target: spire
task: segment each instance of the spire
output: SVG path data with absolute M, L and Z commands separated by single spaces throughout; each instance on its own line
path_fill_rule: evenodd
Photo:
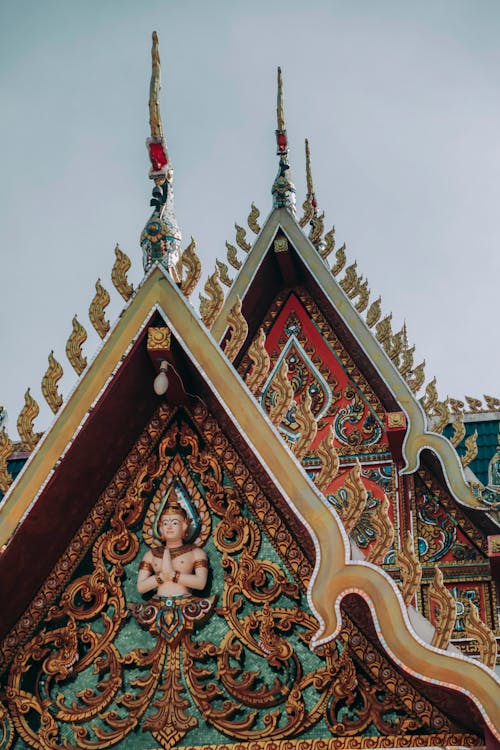
M 278 77 L 277 82 L 278 86 L 277 97 L 277 127 L 276 131 L 277 151 L 277 155 L 280 156 L 278 173 L 272 187 L 273 203 L 273 208 L 287 207 L 295 214 L 295 188 L 291 180 L 290 169 L 288 161 L 288 146 L 284 116 L 283 99 L 283 91 L 281 69 L 282 68 L 278 67 Z
M 313 215 L 316 216 L 317 214 L 317 204 L 313 184 L 311 167 L 310 152 L 308 139 L 305 139 L 306 170 L 307 191 L 306 200 L 311 206 L 313 210 Z
M 161 75 L 158 36 L 154 31 L 152 37 L 152 69 L 149 99 L 149 115 L 151 135 L 146 141 L 151 167 L 148 175 L 155 183 L 150 204 L 153 208 L 153 212 L 141 235 L 141 245 L 143 252 L 143 261 L 144 271 L 147 272 L 154 262 L 160 262 L 168 269 L 175 281 L 180 281 L 176 270 L 180 255 L 181 234 L 177 224 L 175 213 L 173 187 L 173 171 L 164 136 L 160 112 L 159 99 L 161 84 Z

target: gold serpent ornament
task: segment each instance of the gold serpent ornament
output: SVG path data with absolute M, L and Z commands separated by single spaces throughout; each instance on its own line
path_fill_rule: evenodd
M 63 374 L 63 369 L 59 362 L 53 357 L 53 351 L 51 351 L 48 357 L 49 365 L 43 377 L 41 384 L 41 389 L 45 399 L 54 414 L 57 413 L 63 402 L 63 398 L 58 391 L 57 384 Z
M 72 331 L 66 343 L 66 354 L 71 365 L 78 375 L 81 375 L 87 365 L 87 359 L 83 356 L 82 347 L 87 338 L 87 333 L 84 327 L 78 320 L 76 314 L 72 321 Z
M 89 318 L 93 326 L 103 340 L 110 329 L 110 324 L 108 320 L 106 320 L 104 311 L 110 302 L 110 296 L 106 289 L 102 286 L 100 278 L 98 279 L 95 286 L 96 292 L 89 307 Z

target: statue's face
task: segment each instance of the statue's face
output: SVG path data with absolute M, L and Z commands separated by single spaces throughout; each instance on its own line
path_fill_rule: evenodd
M 176 513 L 162 516 L 159 526 L 162 540 L 168 545 L 175 545 L 182 542 L 187 531 L 188 525 L 186 521 L 181 514 Z

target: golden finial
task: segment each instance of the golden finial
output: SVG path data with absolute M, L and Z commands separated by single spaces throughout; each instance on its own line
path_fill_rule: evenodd
M 208 297 L 199 294 L 200 302 L 200 316 L 206 327 L 210 330 L 219 314 L 224 302 L 224 294 L 219 282 L 220 278 L 218 268 L 214 272 L 208 279 L 205 285 L 204 290 Z
M 317 216 L 317 207 L 313 185 L 311 165 L 309 143 L 306 138 L 305 143 L 306 169 L 307 194 L 303 206 L 303 215 L 298 224 L 303 228 Z M 311 233 L 317 233 L 318 230 L 313 226 Z M 317 244 L 312 240 L 310 235 L 311 244 Z
M 410 531 L 406 531 L 406 535 L 403 539 L 401 548 L 396 555 L 396 561 L 399 566 L 402 581 L 400 585 L 402 597 L 406 606 L 411 603 L 420 584 L 422 575 L 422 569 L 418 557 L 415 552 L 413 536 Z
M 441 570 L 436 566 L 433 580 L 429 586 L 428 591 L 428 609 L 436 614 L 434 624 L 435 629 L 432 641 L 432 646 L 445 650 L 449 643 L 454 627 L 456 619 L 456 605 L 455 600 L 444 584 L 443 576 Z
M 261 228 L 257 220 L 260 215 L 260 211 L 256 207 L 252 201 L 251 210 L 248 216 L 247 221 L 249 227 L 255 234 L 259 233 Z
M 391 328 L 392 313 L 388 313 L 376 326 L 376 339 L 383 347 L 386 342 L 392 342 L 392 326 Z
M 292 383 L 288 376 L 288 365 L 285 358 L 284 358 L 280 367 L 273 378 L 269 391 L 274 398 L 269 411 L 269 417 L 271 421 L 275 426 L 279 426 L 285 417 L 289 409 L 294 397 L 294 393 Z
M 381 297 L 379 296 L 371 305 L 367 313 L 366 322 L 369 328 L 371 328 L 379 321 L 381 314 Z
M 72 325 L 73 329 L 67 341 L 66 348 L 66 354 L 70 363 L 78 375 L 81 375 L 87 364 L 87 360 L 82 353 L 82 346 L 87 338 L 87 333 L 84 327 L 78 322 L 76 314 L 72 321 Z
M 227 259 L 230 265 L 237 270 L 241 269 L 242 264 L 237 257 L 237 250 L 235 246 L 226 241 L 225 245 L 227 249 Z
M 187 270 L 181 284 L 181 291 L 187 299 L 189 298 L 200 278 L 202 270 L 201 262 L 195 251 L 197 245 L 191 236 L 191 241 L 182 254 L 181 259 L 182 266 Z
M 110 296 L 106 289 L 102 287 L 100 278 L 98 279 L 95 286 L 96 293 L 89 307 L 89 317 L 93 326 L 101 338 L 104 339 L 110 328 L 110 324 L 108 320 L 105 319 L 104 311 L 110 301 Z
M 268 374 L 270 365 L 270 358 L 265 347 L 266 336 L 263 328 L 261 326 L 256 337 L 248 349 L 248 356 L 253 364 L 252 368 L 246 377 L 246 383 L 248 387 L 254 395 L 258 393 Z
M 450 441 L 454 447 L 457 447 L 462 441 L 465 436 L 466 431 L 463 419 L 463 414 L 459 413 L 452 423 L 453 432 L 450 438 Z
M 495 668 L 497 655 L 497 647 L 495 635 L 489 627 L 481 620 L 478 609 L 474 603 L 469 601 L 467 605 L 467 611 L 464 620 L 465 632 L 465 636 L 476 641 L 479 648 L 479 657 L 482 663 L 492 670 Z
M 297 404 L 295 415 L 295 420 L 299 426 L 300 430 L 300 436 L 296 442 L 292 444 L 292 451 L 299 460 L 305 456 L 310 448 L 317 434 L 317 423 L 312 410 L 312 397 L 307 389 L 304 396 Z
M 461 457 L 461 461 L 463 468 L 466 468 L 476 457 L 478 453 L 477 439 L 478 435 L 477 429 L 465 439 L 465 453 Z
M 282 74 L 281 67 L 278 67 L 277 72 L 277 131 L 284 131 L 285 129 L 284 111 L 283 102 L 283 91 Z
M 340 464 L 339 457 L 334 445 L 333 424 L 327 434 L 319 444 L 316 450 L 317 456 L 321 463 L 321 468 L 319 472 L 314 478 L 316 485 L 321 492 L 325 493 L 333 480 L 337 476 Z
M 426 362 L 425 358 L 421 363 L 414 368 L 408 375 L 413 377 L 407 379 L 407 383 L 409 387 L 413 394 L 416 394 L 420 389 L 424 382 L 425 378 L 425 366 Z
M 311 166 L 310 151 L 308 139 L 305 139 L 305 145 L 306 167 L 306 174 L 307 192 L 310 196 L 314 197 L 314 192 Z
M 456 399 L 450 398 L 449 401 L 451 410 L 454 415 L 461 414 L 463 411 L 464 407 L 464 403 L 461 401 Z
M 150 84 L 149 107 L 149 112 L 151 137 L 155 139 L 162 140 L 164 136 L 160 112 L 159 100 L 159 96 L 161 85 L 161 72 L 159 50 L 159 44 L 157 32 L 153 30 L 152 37 L 152 72 Z
M 436 376 L 426 385 L 425 393 L 423 397 L 419 399 L 422 406 L 429 417 L 431 415 L 438 401 L 438 394 L 436 384 Z
M 486 405 L 488 410 L 493 411 L 499 411 L 500 409 L 500 399 L 495 397 L 487 396 L 489 395 L 484 394 L 484 397 Z
M 25 403 L 19 415 L 17 422 L 17 429 L 23 445 L 23 449 L 30 452 L 34 449 L 41 435 L 33 431 L 33 423 L 39 413 L 39 407 L 35 399 L 31 396 L 29 387 L 25 394 Z
M 368 304 L 369 300 L 370 290 L 368 284 L 368 280 L 365 280 L 364 283 L 359 286 L 358 293 L 359 297 L 357 302 L 354 308 L 360 313 L 364 312 Z
M 441 402 L 439 400 L 434 407 L 434 415 L 437 419 L 432 426 L 432 430 L 437 433 L 441 433 L 450 421 L 451 414 L 448 405 L 449 400 L 448 398 Z
M 311 223 L 311 229 L 309 235 L 309 239 L 311 243 L 318 249 L 322 241 L 322 237 L 324 229 L 324 212 L 320 213 L 322 214 L 317 214 L 312 218 Z
M 345 242 L 336 252 L 335 256 L 336 262 L 332 268 L 331 267 L 331 272 L 333 276 L 337 276 L 344 267 L 346 262 L 346 247 Z
M 58 393 L 57 383 L 61 378 L 63 374 L 63 369 L 60 363 L 53 357 L 53 351 L 51 351 L 48 357 L 49 365 L 43 377 L 41 384 L 41 390 L 46 401 L 54 414 L 56 414 L 63 402 L 63 397 Z
M 335 228 L 333 225 L 332 229 L 327 232 L 324 237 L 324 244 L 320 251 L 320 255 L 325 261 L 331 253 L 335 247 Z
M 347 535 L 352 531 L 359 519 L 365 507 L 368 496 L 367 491 L 361 479 L 361 465 L 358 458 L 344 481 L 343 488 L 347 494 L 343 505 L 338 510 L 342 520 Z
M 246 241 L 246 232 L 243 227 L 235 223 L 236 235 L 236 241 L 239 247 L 247 254 L 252 246 Z
M 233 362 L 238 354 L 248 334 L 248 325 L 242 313 L 242 304 L 241 300 L 238 296 L 227 317 L 227 323 L 230 329 L 230 338 L 226 342 L 224 351 L 229 360 Z
M 233 280 L 229 277 L 228 272 L 228 266 L 224 263 L 216 259 L 216 265 L 219 272 L 220 280 L 226 287 L 231 287 Z
M 345 275 L 339 284 L 346 294 L 348 294 L 357 282 L 358 278 L 356 270 L 357 266 L 357 261 L 354 261 L 351 265 L 347 267 L 345 271 Z
M 466 400 L 469 407 L 470 412 L 475 413 L 476 413 L 482 410 L 482 403 L 480 399 L 473 398 L 471 397 L 465 396 L 465 400 Z
M 128 256 L 122 251 L 117 242 L 115 249 L 115 253 L 116 259 L 113 266 L 111 274 L 112 283 L 123 298 L 127 302 L 132 295 L 134 290 L 132 285 L 128 282 L 126 275 L 131 266 L 131 262 Z
M 389 515 L 389 501 L 385 492 L 383 499 L 370 517 L 371 526 L 375 532 L 375 543 L 368 548 L 368 560 L 375 564 L 381 564 L 392 545 L 394 538 L 394 526 Z
M 0 491 L 6 493 L 13 480 L 11 475 L 8 470 L 8 460 L 12 454 L 13 450 L 13 444 L 4 428 L 0 430 Z
M 273 203 L 274 208 L 288 207 L 295 214 L 295 188 L 290 178 L 290 167 L 288 161 L 288 144 L 284 118 L 283 97 L 283 89 L 281 68 L 278 68 L 277 103 L 277 128 L 275 132 L 277 147 L 277 154 L 280 158 L 278 172 L 272 187 Z
M 399 371 L 403 378 L 406 378 L 407 374 L 411 371 L 413 366 L 415 346 L 410 347 L 403 350 L 401 360 L 399 367 Z

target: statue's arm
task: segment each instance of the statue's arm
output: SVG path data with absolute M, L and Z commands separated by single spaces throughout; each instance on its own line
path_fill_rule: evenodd
M 139 566 L 137 582 L 137 589 L 139 593 L 144 594 L 158 587 L 159 582 L 154 571 L 152 556 L 150 552 L 147 552 L 144 556 Z
M 208 559 L 204 550 L 200 549 L 196 549 L 193 553 L 194 560 L 192 573 L 180 573 L 177 579 L 178 583 L 191 589 L 198 590 L 202 590 L 206 584 L 208 576 Z

